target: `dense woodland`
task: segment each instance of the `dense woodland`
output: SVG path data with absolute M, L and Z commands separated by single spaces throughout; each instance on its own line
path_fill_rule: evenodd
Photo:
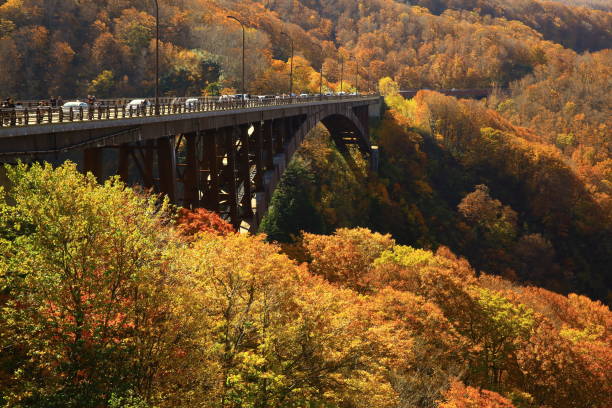
M 606 11 L 612 11 L 612 5 L 606 0 L 552 0 L 572 6 L 579 6 L 586 7 L 594 9 L 598 9 Z
M 239 24 L 225 17 L 229 12 L 240 17 L 248 24 L 247 80 L 251 92 L 287 92 L 289 41 L 280 32 L 286 32 L 294 39 L 296 47 L 296 87 L 298 91 L 318 91 L 318 72 L 322 63 L 327 88 L 337 89 L 340 78 L 340 59 L 346 60 L 344 79 L 349 87 L 356 83 L 358 60 L 360 89 L 374 89 L 378 80 L 385 76 L 393 77 L 404 88 L 453 88 L 503 86 L 532 72 L 539 66 L 569 52 L 560 45 L 578 51 L 607 49 L 612 41 L 612 13 L 581 8 L 572 8 L 554 3 L 480 1 L 489 5 L 438 2 L 426 5 L 433 11 L 392 0 L 344 1 L 308 1 L 270 0 L 265 2 L 218 0 L 159 0 L 161 33 L 161 86 L 164 93 L 187 94 L 216 93 L 225 88 L 235 88 L 239 85 L 241 36 Z M 93 93 L 99 96 L 151 96 L 154 83 L 154 3 L 126 0 L 0 0 L 0 95 L 31 99 L 62 95 L 64 99 Z
M 7 407 L 366 407 L 606 408 L 611 404 L 611 313 L 608 307 L 577 294 L 567 296 L 475 271 L 466 260 L 455 256 L 446 246 L 431 251 L 398 244 L 392 237 L 361 228 L 336 230 L 331 236 L 305 233 L 291 254 L 307 261 L 299 264 L 260 237 L 237 234 L 217 216 L 202 210 L 175 212 L 168 204 L 125 187 L 117 178 L 100 186 L 92 175 L 80 175 L 72 163 L 54 169 L 49 165 L 18 166 L 7 170 L 12 186 L 0 204 L 0 270 L 2 278 L 2 307 L 0 315 L 0 403 Z M 467 221 L 483 222 L 483 234 L 504 234 L 488 223 L 501 212 L 507 223 L 509 210 L 488 196 L 486 188 L 478 188 L 459 205 Z M 484 207 L 486 216 L 473 216 L 477 207 Z
M 369 172 L 367 159 L 355 151 L 343 157 L 323 126 L 310 133 L 285 173 L 258 236 L 240 235 L 214 213 L 181 209 L 113 178 L 100 186 L 92 175 L 80 175 L 71 162 L 56 168 L 42 164 L 7 168 L 10 185 L 0 196 L 0 407 L 224 408 L 304 407 L 330 408 L 606 408 L 612 405 L 612 329 L 610 269 L 612 265 L 612 15 L 609 2 L 596 0 L 539 1 L 535 0 L 248 0 L 159 0 L 161 31 L 161 89 L 167 95 L 212 95 L 235 92 L 240 83 L 240 25 L 225 16 L 234 14 L 247 22 L 247 92 L 288 93 L 290 43 L 281 31 L 295 39 L 294 90 L 318 93 L 319 69 L 324 69 L 324 90 L 339 90 L 342 61 L 344 89 L 379 90 L 384 96 L 381 120 L 372 124 L 372 139 L 381 149 L 378 173 Z M 0 0 L 0 97 L 14 98 L 152 96 L 154 81 L 154 1 L 112 0 Z M 427 89 L 494 87 L 486 101 L 458 100 Z M 427 88 L 408 101 L 397 93 L 406 88 Z

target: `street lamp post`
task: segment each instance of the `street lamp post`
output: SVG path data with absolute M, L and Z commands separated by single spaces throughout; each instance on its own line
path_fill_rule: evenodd
M 323 61 L 324 63 L 323 54 L 323 50 L 322 46 L 318 44 L 313 44 L 318 47 L 319 47 L 321 51 L 321 56 L 320 54 L 321 59 L 320 74 L 320 87 L 319 92 L 320 100 L 324 99 L 323 98 L 322 90 L 323 82 Z
M 156 36 L 155 59 L 155 114 L 158 115 L 160 114 L 159 97 L 159 7 L 158 0 L 154 0 L 155 4 L 156 12 Z
M 323 62 L 321 62 L 320 73 L 320 100 L 323 100 L 322 88 L 323 84 Z
M 286 33 L 285 32 L 281 32 L 281 36 L 282 35 L 286 36 L 289 40 L 291 44 L 291 51 L 290 72 L 290 80 L 289 95 L 291 99 L 293 96 L 293 70 L 294 50 L 294 42 L 292 38 Z
M 343 55 L 340 55 L 341 67 L 341 74 L 340 78 L 341 80 L 341 86 L 340 91 L 342 94 L 343 90 L 343 78 L 344 64 L 344 60 L 342 56 Z
M 241 25 L 242 29 L 242 93 L 241 97 L 243 107 L 245 104 L 245 93 L 246 95 L 245 86 L 245 27 L 241 20 L 233 16 L 227 16 L 228 19 L 231 19 L 236 21 Z
M 355 58 L 356 65 L 356 69 L 355 86 L 355 92 L 358 94 L 359 74 L 359 62 L 357 58 Z
M 359 62 L 357 58 L 355 57 L 351 57 L 351 59 L 355 61 L 356 65 L 355 84 L 355 92 L 358 93 L 358 89 L 359 73 Z

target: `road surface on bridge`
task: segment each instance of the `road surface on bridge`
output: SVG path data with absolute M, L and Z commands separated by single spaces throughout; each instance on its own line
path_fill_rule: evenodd
M 13 108 L 0 108 L 0 127 L 11 128 L 46 124 L 49 125 L 65 123 L 125 119 L 158 116 L 177 115 L 189 113 L 223 111 L 267 107 L 295 105 L 305 103 L 343 101 L 354 99 L 373 97 L 373 95 L 348 95 L 344 96 L 320 96 L 285 98 L 238 100 L 220 101 L 207 98 L 202 98 L 194 103 L 160 103 L 158 115 L 153 104 L 145 106 L 127 106 L 123 104 L 108 104 L 76 109 L 59 107 Z

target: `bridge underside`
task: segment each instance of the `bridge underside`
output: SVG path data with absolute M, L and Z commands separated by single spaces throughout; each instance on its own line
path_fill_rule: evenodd
M 370 154 L 370 145 L 368 137 L 369 105 L 368 101 L 359 103 L 324 105 L 315 104 L 295 109 L 228 114 L 221 116 L 181 119 L 174 122 L 127 123 L 123 126 L 108 129 L 73 130 L 64 133 L 21 135 L 22 150 L 6 149 L 5 139 L 0 139 L 0 161 L 13 162 L 18 158 L 25 160 L 44 160 L 57 163 L 69 159 L 77 162 L 81 170 L 92 172 L 100 181 L 117 174 L 127 183 L 168 195 L 172 202 L 188 208 L 205 208 L 217 212 L 237 228 L 256 230 L 269 205 L 272 194 L 289 162 L 307 134 L 319 123 L 324 123 L 341 152 L 348 155 L 348 145 L 355 143 L 364 154 Z

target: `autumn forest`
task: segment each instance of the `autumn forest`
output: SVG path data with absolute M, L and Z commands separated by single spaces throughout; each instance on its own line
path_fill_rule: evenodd
M 606 408 L 612 406 L 612 34 L 612 6 L 605 0 L 160 0 L 160 93 L 169 97 L 210 96 L 239 93 L 242 71 L 240 26 L 226 15 L 240 16 L 246 23 L 246 91 L 255 95 L 288 93 L 292 65 L 294 93 L 318 93 L 321 69 L 324 91 L 380 92 L 380 118 L 370 122 L 370 137 L 381 153 L 376 172 L 356 148 L 343 156 L 322 124 L 308 134 L 283 175 L 258 234 L 239 233 L 222 216 L 206 210 L 179 208 L 165 197 L 113 177 L 101 182 L 72 163 L 11 162 L 1 174 L 0 203 L 0 407 L 219 408 Z M 65 99 L 151 97 L 155 89 L 155 1 L 111 0 L 0 0 L 0 99 L 35 100 L 61 96 Z M 489 88 L 484 99 L 458 99 L 435 90 Z M 401 95 L 401 90 L 419 90 L 411 100 Z M 291 62 L 291 38 L 296 52 Z

